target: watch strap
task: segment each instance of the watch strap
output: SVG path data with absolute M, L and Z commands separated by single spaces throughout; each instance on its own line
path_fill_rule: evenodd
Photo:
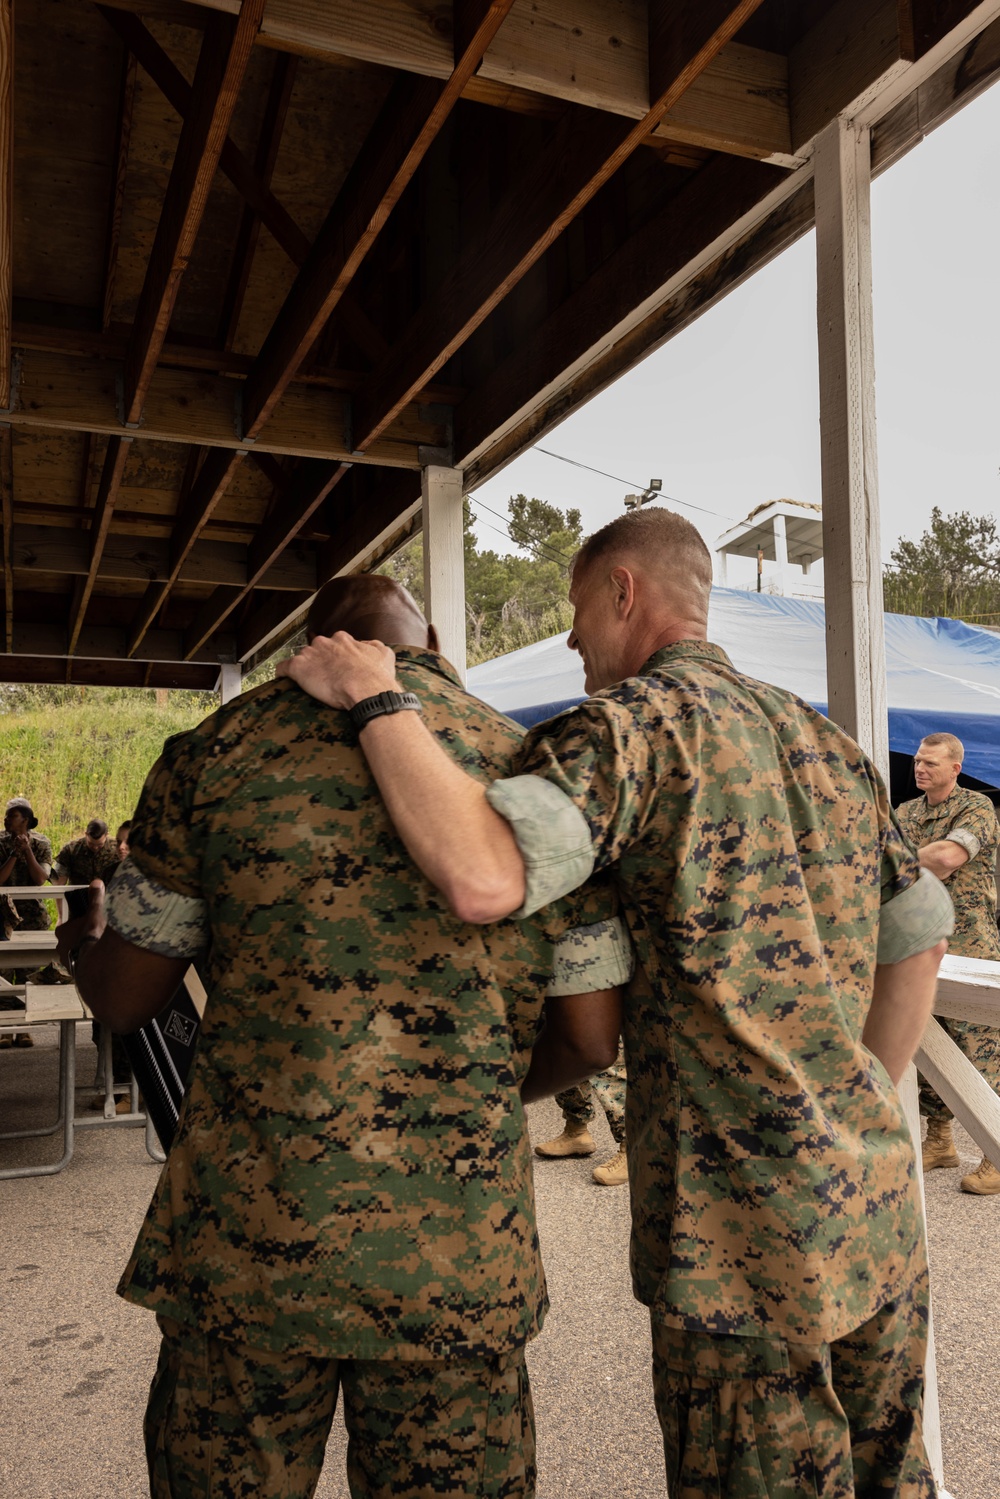
M 412 692 L 385 691 L 362 700 L 349 710 L 349 718 L 355 730 L 359 732 L 370 722 L 378 717 L 408 710 L 421 711 L 422 706 L 419 698 Z

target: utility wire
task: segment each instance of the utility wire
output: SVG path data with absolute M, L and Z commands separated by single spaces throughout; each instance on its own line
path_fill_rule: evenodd
M 530 543 L 520 543 L 515 540 L 508 529 L 501 533 L 497 527 L 490 526 L 488 522 L 482 521 L 481 523 L 500 534 L 504 534 L 514 545 L 533 552 L 541 560 L 547 560 L 566 566 L 573 557 L 573 552 L 562 552 L 544 542 Z M 476 496 L 470 493 L 468 497 L 471 503 L 493 515 L 503 522 L 505 526 L 509 526 L 508 519 L 488 506 Z
M 643 492 L 647 486 L 638 484 L 569 457 L 536 445 L 535 451 L 584 470 L 594 473 Z M 688 502 L 660 492 L 659 497 L 670 502 L 735 523 L 736 517 Z

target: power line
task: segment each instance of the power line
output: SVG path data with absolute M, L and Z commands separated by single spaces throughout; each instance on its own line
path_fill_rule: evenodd
M 610 479 L 625 486 L 644 491 L 646 486 L 625 480 L 619 476 L 611 474 L 585 463 L 536 445 L 535 451 L 576 467 Z M 675 504 L 724 519 L 735 523 L 736 517 L 688 502 L 662 493 L 661 498 Z

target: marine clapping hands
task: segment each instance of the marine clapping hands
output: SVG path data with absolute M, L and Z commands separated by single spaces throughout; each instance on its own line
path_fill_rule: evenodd
M 399 690 L 395 672 L 395 655 L 391 648 L 378 641 L 360 641 L 342 630 L 330 637 L 317 636 L 297 654 L 280 662 L 277 667 L 277 675 L 290 677 L 307 693 L 331 707 L 349 709 L 361 701 L 382 692 Z

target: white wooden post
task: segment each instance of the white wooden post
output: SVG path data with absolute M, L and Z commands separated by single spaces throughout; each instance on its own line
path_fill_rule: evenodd
M 889 782 L 888 719 L 877 466 L 870 226 L 870 132 L 840 117 L 818 135 L 814 153 L 820 418 L 828 707 L 829 715 L 856 739 Z M 936 1483 L 943 1485 L 942 1447 L 932 1319 L 925 1366 L 924 1441 Z M 923 1196 L 916 1070 L 911 1065 L 899 1088 L 915 1143 Z
M 242 691 L 242 665 L 238 663 L 223 663 L 220 667 L 220 675 L 217 689 L 221 706 L 225 705 Z
M 852 735 L 888 779 L 888 740 L 881 553 L 878 503 L 870 233 L 870 132 L 840 119 L 828 125 L 817 138 L 814 159 L 816 218 L 820 417 L 829 714 Z
M 425 611 L 428 621 L 436 627 L 442 653 L 456 669 L 464 682 L 466 673 L 466 624 L 463 519 L 463 474 L 461 470 L 437 466 L 426 466 L 422 471 L 423 534 Z
M 772 518 L 775 554 L 777 566 L 780 592 L 782 596 L 786 596 L 788 592 L 788 559 L 786 525 L 786 518 L 779 514 Z

